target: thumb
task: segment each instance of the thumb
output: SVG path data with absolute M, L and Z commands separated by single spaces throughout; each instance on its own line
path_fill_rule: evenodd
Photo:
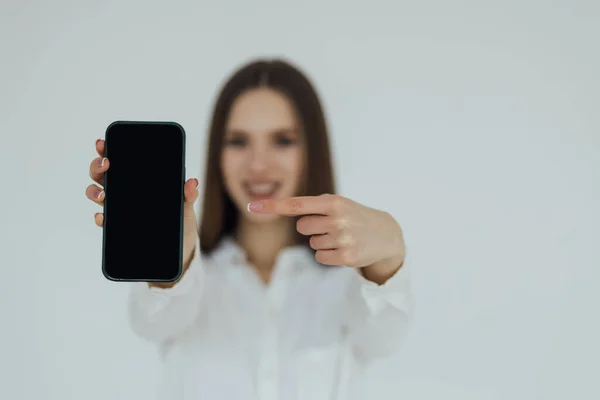
M 187 181 L 184 186 L 184 207 L 193 209 L 194 202 L 195 203 L 199 196 L 198 192 L 198 188 L 199 182 L 196 178 L 192 178 Z

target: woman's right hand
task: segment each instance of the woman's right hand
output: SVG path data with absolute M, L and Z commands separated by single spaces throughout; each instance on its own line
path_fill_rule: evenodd
M 198 180 L 194 178 L 186 181 L 184 187 L 184 241 L 183 245 L 184 265 L 184 272 L 189 265 L 194 255 L 194 251 L 200 251 L 199 249 L 195 249 L 198 236 L 197 220 L 193 205 L 198 198 Z M 86 188 L 86 197 L 102 207 L 106 196 L 102 187 L 104 183 L 104 173 L 110 168 L 110 161 L 104 157 L 104 152 L 105 140 L 98 139 L 95 146 L 99 157 L 95 158 L 91 163 L 89 173 L 91 178 L 97 184 L 91 184 Z M 104 222 L 104 214 L 99 212 L 95 214 L 95 222 L 97 226 L 102 227 Z

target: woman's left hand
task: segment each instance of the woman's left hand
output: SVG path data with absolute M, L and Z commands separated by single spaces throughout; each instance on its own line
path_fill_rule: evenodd
M 389 213 L 367 207 L 342 196 L 326 194 L 319 196 L 310 196 L 260 201 L 248 205 L 249 212 L 265 214 L 277 214 L 287 216 L 302 216 L 297 222 L 297 229 L 301 234 L 310 236 L 310 246 L 317 251 L 315 257 L 319 263 L 330 265 L 342 265 L 356 268 L 369 267 L 369 273 L 379 275 L 392 273 L 401 266 L 405 256 L 405 246 L 401 227 Z

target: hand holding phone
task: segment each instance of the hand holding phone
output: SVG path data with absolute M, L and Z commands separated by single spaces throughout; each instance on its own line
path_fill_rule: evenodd
M 104 214 L 96 214 L 96 224 L 103 227 L 102 272 L 107 279 L 117 281 L 146 281 L 155 286 L 168 286 L 178 280 L 194 254 L 197 237 L 197 221 L 193 206 L 198 197 L 196 178 L 185 181 L 185 132 L 181 126 L 175 123 L 118 121 L 107 127 L 105 140 L 96 141 L 96 151 L 100 157 L 93 160 L 90 169 L 90 176 L 98 185 L 91 184 L 85 192 L 89 199 L 104 207 Z

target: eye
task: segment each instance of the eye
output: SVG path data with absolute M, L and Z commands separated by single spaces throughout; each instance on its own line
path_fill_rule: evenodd
M 296 140 L 286 136 L 280 135 L 275 138 L 275 142 L 277 146 L 284 147 L 290 146 L 295 144 L 296 142 Z
M 241 147 L 245 146 L 247 142 L 244 138 L 240 137 L 234 137 L 226 140 L 225 143 L 226 146 L 237 147 Z

